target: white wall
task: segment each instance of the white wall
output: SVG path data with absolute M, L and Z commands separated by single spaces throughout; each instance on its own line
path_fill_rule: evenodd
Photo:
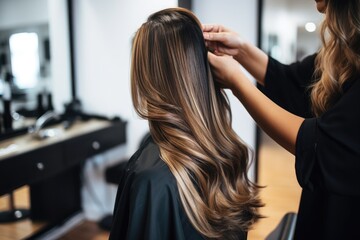
M 75 7 L 75 47 L 78 95 L 82 102 L 85 111 L 112 116 L 117 115 L 128 121 L 127 134 L 127 154 L 131 155 L 137 148 L 141 138 L 148 128 L 147 124 L 144 120 L 140 120 L 133 110 L 131 101 L 129 80 L 131 40 L 135 32 L 151 13 L 164 8 L 177 6 L 177 0 L 154 0 L 150 1 L 142 0 L 133 0 L 129 1 L 119 0 L 109 0 L 105 1 L 91 0 L 80 0 L 74 1 Z
M 47 0 L 0 0 L 0 29 L 4 29 L 17 27 L 21 27 L 31 25 L 46 23 L 48 22 L 48 9 Z M 29 9 L 34 9 L 30 12 Z
M 223 1 L 213 0 L 202 1 L 200 0 L 193 0 L 193 10 L 202 23 L 211 24 L 221 24 L 239 33 L 246 40 L 256 45 L 257 39 L 257 1 L 253 0 L 221 0 Z M 255 138 L 256 126 L 253 120 L 240 103 L 232 94 L 229 90 L 228 95 L 230 100 L 233 116 L 233 127 L 237 134 L 255 151 Z M 255 168 L 250 168 L 250 175 L 253 180 Z

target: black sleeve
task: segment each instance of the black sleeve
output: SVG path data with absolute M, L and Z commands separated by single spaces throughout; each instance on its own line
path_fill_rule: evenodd
M 336 194 L 356 196 L 360 196 L 360 79 L 357 79 L 352 85 L 343 95 L 334 106 L 319 118 L 310 118 L 305 120 L 301 126 L 297 137 L 296 148 L 296 172 L 299 183 L 302 187 L 311 189 L 318 188 L 323 188 Z
M 294 63 L 289 65 L 285 65 L 270 57 L 269 60 L 265 77 L 265 86 L 260 88 L 267 96 L 277 104 L 288 111 L 303 117 L 310 117 L 311 115 L 308 86 L 313 82 L 314 64 L 316 55 L 314 54 L 305 58 L 303 61 Z

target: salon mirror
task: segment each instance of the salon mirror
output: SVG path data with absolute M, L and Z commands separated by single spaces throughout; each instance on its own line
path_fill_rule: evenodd
M 69 38 L 68 9 L 66 0 L 0 0 L 0 95 L 2 98 L 0 104 L 0 113 L 4 114 L 4 93 L 6 85 L 10 85 L 11 93 L 11 112 L 13 120 L 12 125 L 14 131 L 28 126 L 33 124 L 36 118 L 46 111 L 52 109 L 61 113 L 64 103 L 71 102 L 71 70 L 69 44 Z M 1 131 L 1 136 L 5 131 Z M 5 83 L 8 79 L 9 84 Z
M 321 44 L 319 35 L 323 14 L 319 13 L 316 8 L 315 1 L 311 0 L 263 0 L 262 3 L 261 40 L 261 48 L 269 55 L 283 63 L 287 64 L 299 60 L 308 55 L 316 52 L 319 48 Z

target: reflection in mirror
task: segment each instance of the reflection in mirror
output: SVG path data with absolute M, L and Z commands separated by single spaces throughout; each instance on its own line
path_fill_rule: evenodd
M 69 18 L 68 3 L 72 0 L 0 0 L 0 146 L 0 151 L 2 166 L 10 166 L 8 175 L 1 174 L 7 181 L 3 181 L 0 202 L 0 239 L 41 239 L 36 236 L 57 224 L 58 219 L 49 218 L 38 216 L 34 213 L 37 208 L 35 197 L 42 199 L 42 192 L 49 192 L 38 186 L 38 178 L 46 177 L 46 181 L 52 182 L 48 185 L 53 187 L 54 179 L 51 179 L 49 174 L 55 169 L 59 170 L 59 166 L 52 160 L 57 159 L 58 155 L 52 152 L 44 153 L 35 148 L 32 140 L 35 135 L 26 134 L 39 116 L 46 111 L 53 108 L 56 113 L 60 114 L 64 112 L 64 104 L 72 101 L 71 82 L 71 63 L 69 28 Z M 43 130 L 39 129 L 42 125 L 37 125 L 39 136 L 47 137 L 57 132 L 55 128 Z M 41 159 L 44 154 L 45 159 L 51 159 L 51 164 L 44 164 Z M 25 184 L 31 184 L 31 188 L 27 185 L 17 192 L 17 188 Z M 22 155 L 23 148 L 30 155 Z M 51 216 L 52 210 L 46 210 L 45 212 Z M 38 205 L 43 205 L 42 200 L 38 200 Z M 19 154 L 19 158 L 13 156 L 12 153 Z M 23 170 L 27 174 L 20 173 L 18 169 Z M 31 206 L 31 219 L 28 210 Z M 43 202 L 49 201 L 47 195 Z M 18 138 L 13 136 L 23 135 Z M 8 196 L 2 195 L 9 192 Z M 47 121 L 43 118 L 43 124 Z M 67 214 L 61 208 L 62 213 Z M 48 239 L 45 235 L 44 239 Z
M 314 53 L 320 48 L 321 42 L 319 36 L 320 27 L 323 15 L 318 12 L 315 5 L 315 1 L 307 0 L 308 1 L 290 0 L 263 0 L 262 31 L 262 38 L 261 48 L 269 55 L 283 63 L 290 63 L 301 59 L 307 55 Z
M 36 102 L 36 93 L 45 92 L 49 92 L 49 86 L 47 86 L 51 80 L 50 56 L 49 47 L 49 30 L 48 24 L 43 24 L 20 28 L 14 28 L 6 30 L 0 30 L 1 54 L 3 59 L 1 70 L 2 72 L 0 86 L 0 94 L 3 94 L 4 90 L 4 82 L 7 74 L 11 74 L 11 87 L 12 99 L 20 102 L 24 99 L 22 107 L 26 107 L 34 110 Z
M 55 105 L 59 105 L 70 101 L 70 77 L 65 76 L 70 72 L 69 68 L 68 47 L 67 13 L 60 14 L 65 8 L 65 0 L 0 0 L 0 95 L 2 99 L 0 106 L 0 134 L 10 132 L 19 129 L 25 129 L 33 124 L 36 119 L 48 110 L 53 110 Z M 65 20 L 60 18 L 65 16 Z M 54 94 L 56 99 L 54 104 Z
M 320 36 L 320 29 L 322 20 L 324 15 L 318 12 L 314 0 L 261 0 L 262 6 L 261 10 L 260 45 L 261 49 L 270 56 L 285 64 L 289 64 L 303 58 L 307 55 L 315 53 L 321 45 Z M 298 183 L 295 172 L 294 165 L 294 156 L 288 152 L 267 135 L 266 133 L 259 129 L 258 138 L 259 144 L 258 161 L 259 171 L 258 169 L 259 180 L 258 184 L 267 186 L 261 194 L 266 205 L 262 213 L 267 216 L 256 225 L 256 232 L 263 232 L 267 234 L 274 230 L 277 223 L 281 221 L 285 214 L 290 212 L 297 213 L 301 196 L 301 188 Z M 293 229 L 289 229 L 283 231 L 290 236 Z M 264 234 L 260 239 L 264 239 L 269 236 Z M 289 215 L 285 217 L 289 220 Z

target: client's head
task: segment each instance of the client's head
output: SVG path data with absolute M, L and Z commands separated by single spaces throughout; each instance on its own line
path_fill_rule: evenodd
M 257 187 L 248 180 L 247 171 L 249 163 L 247 147 L 240 140 L 231 127 L 231 113 L 228 101 L 224 92 L 214 83 L 207 58 L 207 52 L 199 20 L 190 11 L 179 8 L 171 8 L 152 14 L 136 33 L 133 44 L 131 77 L 132 97 L 135 109 L 141 117 L 149 120 L 150 131 L 160 150 L 161 157 L 176 178 L 182 204 L 189 219 L 195 228 L 205 236 L 211 238 L 236 238 L 239 232 L 246 231 L 259 217 L 257 209 L 262 205 L 257 195 Z
M 211 111 L 210 106 L 209 95 L 211 92 L 212 83 L 209 83 L 209 74 L 207 63 L 207 52 L 199 22 L 192 13 L 183 9 L 166 9 L 151 15 L 138 31 L 134 39 L 132 69 L 132 93 L 135 109 L 139 110 L 140 115 L 152 118 L 156 116 L 147 116 L 149 112 L 156 109 L 162 112 L 179 112 L 190 115 L 186 116 L 191 119 L 195 114 L 199 116 L 202 122 L 201 125 L 207 125 L 208 120 L 204 115 Z

